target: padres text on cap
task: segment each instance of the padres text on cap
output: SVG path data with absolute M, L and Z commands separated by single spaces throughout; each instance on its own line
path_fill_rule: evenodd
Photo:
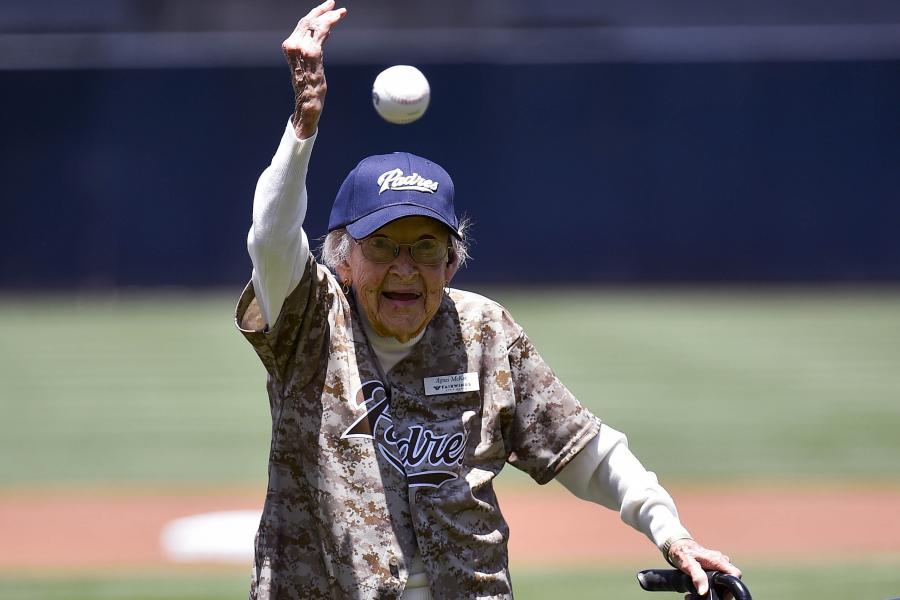
M 458 222 L 453 203 L 454 187 L 449 174 L 437 164 L 424 158 L 406 152 L 398 152 L 390 154 L 370 156 L 360 161 L 344 180 L 335 199 L 329 221 L 328 232 L 345 226 L 353 238 L 360 239 L 367 237 L 383 226 L 397 219 L 408 216 L 423 216 L 435 219 L 445 224 L 454 236 L 459 237 Z

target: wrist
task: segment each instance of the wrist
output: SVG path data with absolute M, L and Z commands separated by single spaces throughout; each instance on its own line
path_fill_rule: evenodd
M 686 540 L 693 540 L 692 536 L 681 534 L 679 535 L 675 535 L 668 538 L 659 546 L 660 551 L 662 552 L 663 556 L 667 563 L 676 568 L 679 567 L 674 562 L 671 556 L 672 547 L 678 542 Z
M 309 118 L 305 119 L 299 117 L 295 114 L 291 121 L 296 138 L 301 141 L 313 137 L 317 130 L 317 126 L 318 118 L 311 122 Z

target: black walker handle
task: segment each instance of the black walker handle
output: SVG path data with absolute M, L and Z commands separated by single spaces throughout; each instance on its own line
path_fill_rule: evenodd
M 639 572 L 637 576 L 639 582 L 642 588 L 646 591 L 656 591 L 690 593 L 696 593 L 690 577 L 685 573 L 679 570 L 665 569 L 650 569 Z
M 689 575 L 679 570 L 669 569 L 650 569 L 639 572 L 637 578 L 642 588 L 647 591 L 662 591 L 688 593 L 692 594 L 691 598 L 707 598 L 707 600 L 720 600 L 720 593 L 724 591 L 731 592 L 735 600 L 752 600 L 752 597 L 746 585 L 737 577 L 716 571 L 706 571 L 710 592 L 707 596 L 699 596 Z

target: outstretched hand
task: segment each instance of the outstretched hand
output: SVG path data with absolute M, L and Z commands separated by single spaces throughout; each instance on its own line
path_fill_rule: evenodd
M 705 570 L 718 571 L 737 577 L 741 577 L 741 572 L 736 566 L 732 564 L 729 557 L 718 551 L 705 548 L 692 539 L 683 539 L 675 542 L 670 546 L 668 558 L 673 565 L 690 576 L 695 587 L 700 595 L 706 595 L 708 591 L 708 582 Z
M 347 14 L 346 8 L 334 9 L 335 0 L 328 0 L 313 9 L 299 21 L 294 31 L 282 44 L 282 49 L 292 73 L 292 83 L 295 95 L 295 110 L 292 120 L 298 139 L 310 138 L 315 132 L 324 104 L 327 87 L 325 79 L 323 57 L 323 46 L 335 24 Z

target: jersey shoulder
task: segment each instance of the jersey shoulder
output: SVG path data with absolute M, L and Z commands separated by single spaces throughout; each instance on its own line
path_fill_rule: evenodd
M 483 332 L 491 331 L 502 334 L 509 346 L 523 335 L 522 329 L 515 321 L 506 308 L 498 302 L 485 296 L 469 291 L 451 288 L 448 295 L 450 302 L 459 316 L 460 323 L 464 328 L 468 327 L 475 328 Z

